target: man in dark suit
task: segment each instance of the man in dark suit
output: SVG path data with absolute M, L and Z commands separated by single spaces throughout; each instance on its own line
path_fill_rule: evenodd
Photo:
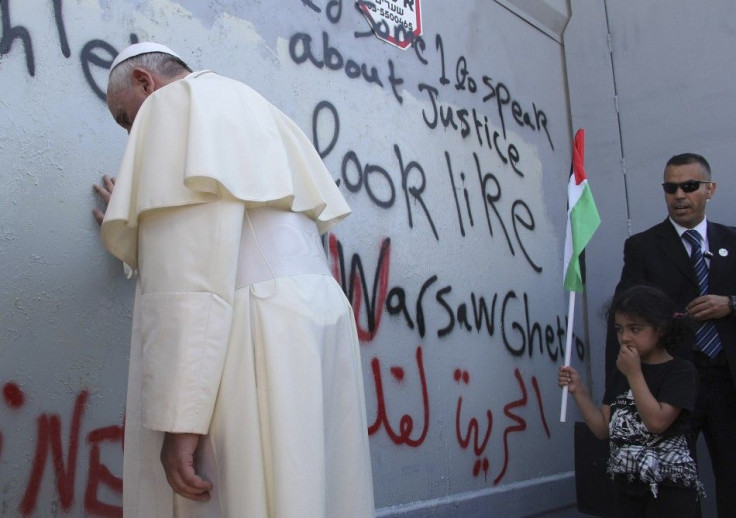
M 654 285 L 665 291 L 676 303 L 678 310 L 694 318 L 699 324 L 696 340 L 682 355 L 692 360 L 698 370 L 700 381 L 695 410 L 692 415 L 693 434 L 692 446 L 702 430 L 710 453 L 716 482 L 716 497 L 719 517 L 732 516 L 736 509 L 736 369 L 736 229 L 706 219 L 706 207 L 716 190 L 708 162 L 700 155 L 687 153 L 672 157 L 665 166 L 663 187 L 669 216 L 665 221 L 626 240 L 624 248 L 624 266 L 616 292 L 637 284 Z M 606 372 L 615 369 L 619 346 L 610 324 L 606 352 Z

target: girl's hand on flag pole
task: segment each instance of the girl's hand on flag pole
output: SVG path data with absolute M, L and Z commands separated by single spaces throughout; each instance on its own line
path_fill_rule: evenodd
M 569 394 L 574 394 L 576 390 L 580 387 L 581 381 L 580 377 L 577 371 L 570 366 L 562 366 L 559 368 L 558 379 L 558 384 L 560 388 L 567 386 Z

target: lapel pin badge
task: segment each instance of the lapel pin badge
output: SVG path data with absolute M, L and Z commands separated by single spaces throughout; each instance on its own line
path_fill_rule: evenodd
M 728 250 L 724 248 L 720 248 L 718 252 L 721 257 L 727 257 L 729 252 L 728 251 Z

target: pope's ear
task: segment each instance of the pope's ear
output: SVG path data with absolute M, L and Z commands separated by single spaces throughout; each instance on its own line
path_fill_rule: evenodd
M 151 94 L 155 89 L 155 80 L 151 73 L 147 70 L 141 67 L 134 67 L 131 72 L 132 80 L 134 86 L 142 88 L 146 94 Z

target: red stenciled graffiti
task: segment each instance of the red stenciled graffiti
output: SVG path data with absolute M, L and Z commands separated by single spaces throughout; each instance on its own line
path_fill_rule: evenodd
M 101 502 L 98 497 L 98 490 L 101 483 L 117 493 L 122 493 L 123 483 L 122 479 L 112 474 L 106 466 L 100 462 L 100 443 L 104 441 L 117 442 L 123 443 L 124 430 L 122 426 L 114 425 L 94 430 L 88 434 L 87 441 L 91 446 L 89 464 L 89 474 L 84 499 L 85 510 L 98 516 L 122 518 L 122 507 Z
M 22 516 L 31 515 L 37 508 L 39 491 L 44 478 L 50 449 L 59 503 L 62 511 L 68 512 L 73 508 L 77 463 L 79 452 L 79 441 L 84 413 L 89 394 L 83 389 L 76 398 L 69 427 L 68 443 L 65 456 L 62 440 L 62 424 L 59 414 L 41 414 L 37 419 L 37 429 L 36 446 L 30 475 L 18 509 Z M 123 442 L 123 426 L 113 425 L 92 430 L 87 436 L 87 442 L 90 446 L 89 462 L 84 500 L 85 513 L 92 516 L 113 517 L 122 517 L 122 507 L 100 501 L 98 496 L 99 486 L 105 486 L 115 493 L 122 494 L 122 479 L 112 474 L 108 468 L 101 462 L 100 442 Z M 8 402 L 8 391 L 4 390 Z M 11 389 L 11 393 L 18 394 Z
M 416 438 L 411 437 L 414 426 L 414 420 L 412 416 L 404 414 L 399 421 L 399 433 L 395 432 L 389 421 L 386 410 L 386 405 L 380 363 L 377 358 L 373 358 L 371 365 L 376 390 L 377 408 L 376 420 L 368 429 L 369 435 L 373 435 L 383 426 L 390 439 L 396 444 L 405 444 L 411 447 L 419 447 L 426 438 L 429 427 L 429 399 L 426 378 L 423 363 L 421 345 L 416 350 L 416 361 L 422 390 L 423 412 L 423 426 L 421 434 Z M 393 367 L 389 370 L 399 381 L 403 381 L 404 371 L 399 367 Z
M 459 443 L 462 449 L 467 449 L 472 438 L 474 443 L 473 448 L 474 453 L 479 456 L 483 453 L 490 438 L 493 422 L 493 418 L 491 410 L 487 410 L 486 414 L 488 425 L 483 439 L 479 442 L 479 423 L 478 419 L 474 417 L 469 420 L 466 437 L 462 437 L 460 426 L 460 418 L 462 407 L 463 398 L 459 396 L 456 411 L 456 432 Z M 469 382 L 469 373 L 466 371 L 460 371 L 460 369 L 456 369 L 455 374 L 455 381 L 463 380 L 467 385 Z
M 481 432 L 481 421 L 475 417 L 470 418 L 464 433 L 461 427 L 461 416 L 463 404 L 463 397 L 459 396 L 457 404 L 455 422 L 458 445 L 463 449 L 468 449 L 472 441 L 474 454 L 477 458 L 474 463 L 472 472 L 474 476 L 478 476 L 482 470 L 487 480 L 490 464 L 489 459 L 484 455 L 491 437 L 494 421 L 491 409 L 486 410 L 487 425 L 485 432 Z M 494 485 L 498 484 L 505 475 L 510 461 L 510 454 L 508 442 L 508 437 L 510 433 L 523 431 L 527 429 L 527 421 L 511 410 L 527 406 L 528 400 L 528 395 L 525 383 L 518 368 L 513 371 L 521 391 L 521 398 L 506 404 L 503 408 L 504 415 L 512 420 L 515 424 L 506 427 L 503 432 L 503 461 L 500 471 L 493 481 Z M 532 376 L 532 383 L 536 397 L 542 425 L 546 435 L 549 439 L 550 434 L 545 415 L 538 383 L 536 377 Z M 470 381 L 469 372 L 457 368 L 454 372 L 454 378 L 455 382 L 468 385 Z
M 540 388 L 536 376 L 532 376 L 532 383 L 535 393 L 540 414 L 542 424 L 546 434 L 549 439 L 551 437 L 549 428 L 547 424 L 543 406 L 542 401 L 541 393 Z
M 87 391 L 82 391 L 78 396 L 75 403 L 69 437 L 69 444 L 65 463 L 62 449 L 61 432 L 61 421 L 59 416 L 43 414 L 37 419 L 37 444 L 30 479 L 19 508 L 20 512 L 24 515 L 28 515 L 35 509 L 37 496 L 42 480 L 50 443 L 57 488 L 62 510 L 69 511 L 73 502 L 76 466 L 80 426 L 85 404 L 88 396 Z
M 379 328 L 388 291 L 389 272 L 391 249 L 390 239 L 386 238 L 381 242 L 378 262 L 374 279 L 372 292 L 369 292 L 362 262 L 358 254 L 354 254 L 351 260 L 349 275 L 346 275 L 345 262 L 342 246 L 333 233 L 328 236 L 328 249 L 332 264 L 331 270 L 334 277 L 341 285 L 352 305 L 356 323 L 358 337 L 361 342 L 370 342 L 376 337 Z M 365 327 L 360 317 L 363 302 L 365 302 Z
M 7 382 L 3 387 L 3 398 L 8 406 L 13 409 L 18 409 L 23 406 L 25 399 L 22 389 L 14 382 Z M 2 455 L 4 440 L 2 432 L 0 432 L 0 455 Z
M 328 234 L 328 252 L 332 262 L 331 271 L 334 278 L 340 283 L 342 276 L 341 272 L 344 271 L 344 259 L 341 245 L 334 234 Z
M 24 393 L 16 383 L 12 382 L 9 382 L 4 385 L 3 390 L 3 396 L 5 400 L 9 407 L 16 409 L 21 407 L 24 403 L 25 399 Z
M 493 416 L 491 410 L 487 410 L 486 415 L 488 425 L 483 439 L 479 441 L 480 435 L 480 424 L 477 418 L 474 417 L 470 419 L 465 437 L 463 437 L 460 426 L 463 397 L 459 397 L 456 412 L 456 434 L 459 444 L 462 449 L 467 449 L 472 438 L 473 440 L 473 450 L 475 455 L 479 457 L 474 464 L 473 471 L 473 476 L 478 476 L 482 469 L 487 480 L 490 463 L 487 457 L 480 458 L 485 451 L 491 435 L 493 423 Z M 460 369 L 456 369 L 454 375 L 455 382 L 469 384 L 470 380 L 468 372 Z
M 487 479 L 490 463 L 487 457 L 480 458 L 487 446 L 491 435 L 493 424 L 493 416 L 490 409 L 486 410 L 487 426 L 484 437 L 480 440 L 480 424 L 477 418 L 471 418 L 468 424 L 466 435 L 463 437 L 460 425 L 462 408 L 463 398 L 459 396 L 456 411 L 456 434 L 459 444 L 462 449 L 467 449 L 473 439 L 473 450 L 475 455 L 479 457 L 474 464 L 473 473 L 477 477 L 482 469 Z M 469 372 L 456 369 L 454 375 L 455 382 L 469 384 Z
M 527 402 L 527 390 L 518 368 L 514 372 L 522 392 L 522 397 L 515 401 L 509 403 L 504 406 L 504 414 L 518 424 L 506 428 L 503 433 L 504 459 L 502 468 L 500 472 L 493 482 L 494 485 L 498 484 L 505 474 L 508 466 L 509 460 L 508 435 L 513 432 L 525 431 L 527 426 L 525 419 L 512 412 L 512 409 L 526 406 Z

